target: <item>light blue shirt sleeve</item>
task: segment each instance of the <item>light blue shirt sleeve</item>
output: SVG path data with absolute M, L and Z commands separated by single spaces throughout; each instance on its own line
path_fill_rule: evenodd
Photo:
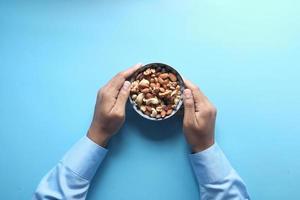
M 100 164 L 104 158 L 108 150 L 98 145 L 88 138 L 87 137 L 83 137 L 68 151 L 62 159 L 57 166 L 56 166 L 42 179 L 33 196 L 33 200 L 40 200 L 53 199 L 84 200 L 86 197 L 90 182 L 95 174 Z
M 206 150 L 190 155 L 190 160 L 199 185 L 200 195 L 200 200 L 245 200 L 250 199 L 245 185 L 243 181 L 240 177 L 232 167 L 224 154 L 218 145 L 214 144 Z

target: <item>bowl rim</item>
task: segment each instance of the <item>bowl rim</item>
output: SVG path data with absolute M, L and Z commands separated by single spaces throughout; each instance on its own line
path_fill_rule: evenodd
M 138 114 L 144 118 L 154 121 L 162 121 L 170 118 L 176 114 L 179 111 L 183 104 L 183 92 L 185 88 L 184 80 L 180 74 L 176 69 L 172 67 L 167 64 L 158 62 L 152 62 L 154 63 L 149 63 L 144 65 L 136 70 L 128 79 L 131 83 L 133 82 L 138 73 L 145 71 L 147 68 L 154 67 L 165 67 L 167 70 L 168 71 L 175 73 L 176 76 L 179 80 L 180 89 L 181 93 L 181 97 L 176 107 L 177 108 L 173 110 L 171 114 L 163 118 L 154 118 L 149 116 L 145 114 L 138 108 L 136 103 L 132 100 L 131 95 L 129 95 L 129 100 L 133 108 Z

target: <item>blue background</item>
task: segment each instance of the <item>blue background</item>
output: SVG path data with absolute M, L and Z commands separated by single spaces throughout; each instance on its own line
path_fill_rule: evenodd
M 252 198 L 265 200 L 300 199 L 299 187 L 300 169 L 300 129 L 299 125 L 300 101 L 299 85 L 300 61 L 300 2 L 295 0 L 276 1 L 272 0 L 260 0 L 245 1 L 231 0 L 225 1 L 211 0 L 119 1 L 80 1 L 48 1 L 0 2 L 0 9 L 0 155 L 1 199 L 19 200 L 29 199 L 43 175 L 56 164 L 66 151 L 80 138 L 86 133 L 92 117 L 96 94 L 99 87 L 104 84 L 116 73 L 138 62 L 147 63 L 157 61 L 166 63 L 176 68 L 182 75 L 198 84 L 219 110 L 216 132 L 218 142 L 233 165 L 245 181 Z M 182 116 L 178 116 L 159 124 L 142 119 L 128 107 L 126 124 L 111 142 L 110 152 L 94 180 L 88 199 L 123 200 L 131 199 L 158 200 L 166 200 L 199 199 L 197 185 L 187 158 L 188 148 L 182 134 Z

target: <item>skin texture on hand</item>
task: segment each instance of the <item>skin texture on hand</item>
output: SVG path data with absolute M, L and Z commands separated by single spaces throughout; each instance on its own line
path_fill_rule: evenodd
M 137 64 L 132 67 L 124 71 L 119 73 L 112 78 L 109 82 L 98 91 L 96 103 L 94 113 L 93 119 L 88 132 L 87 136 L 96 143 L 103 147 L 105 147 L 110 138 L 120 129 L 123 124 L 125 120 L 125 107 L 130 91 L 130 82 L 126 80 L 129 76 L 135 72 L 142 64 Z
M 215 107 L 213 105 L 208 99 L 201 91 L 198 87 L 188 80 L 185 80 L 185 84 L 187 89 L 184 90 L 184 115 L 183 130 L 187 141 L 192 149 L 193 153 L 202 151 L 208 148 L 214 144 L 214 137 L 216 114 L 217 112 Z

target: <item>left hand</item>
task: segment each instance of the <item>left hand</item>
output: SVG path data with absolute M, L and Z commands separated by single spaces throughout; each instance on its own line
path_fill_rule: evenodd
M 124 71 L 119 73 L 115 76 L 104 86 L 98 91 L 95 109 L 94 116 L 87 135 L 93 141 L 101 146 L 105 147 L 110 138 L 120 129 L 125 120 L 125 107 L 130 91 L 130 82 L 125 79 L 135 72 L 142 64 L 137 64 L 132 67 Z

